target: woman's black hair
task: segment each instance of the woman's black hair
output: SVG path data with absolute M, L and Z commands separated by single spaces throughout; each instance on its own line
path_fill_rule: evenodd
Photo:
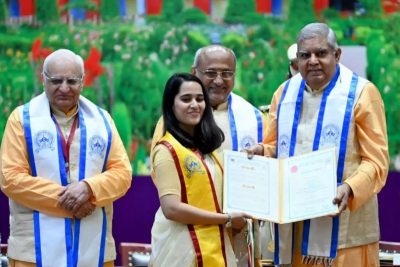
M 213 116 L 211 107 L 208 95 L 200 79 L 193 75 L 188 73 L 176 73 L 171 76 L 166 83 L 163 96 L 162 108 L 164 124 L 164 132 L 167 131 L 173 135 L 183 146 L 190 148 L 197 148 L 204 154 L 210 153 L 221 146 L 221 145 L 224 140 L 224 135 L 221 129 L 217 126 Z M 195 82 L 201 85 L 205 103 L 205 109 L 202 117 L 198 125 L 195 126 L 194 131 L 194 135 L 192 136 L 188 133 L 179 127 L 179 123 L 174 114 L 173 109 L 174 101 L 177 94 L 178 94 L 182 84 L 190 81 Z

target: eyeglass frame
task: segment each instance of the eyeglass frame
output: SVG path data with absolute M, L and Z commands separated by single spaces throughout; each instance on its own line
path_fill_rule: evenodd
M 197 70 L 204 75 L 207 79 L 212 80 L 216 79 L 219 75 L 221 78 L 222 79 L 228 81 L 235 77 L 235 71 L 227 70 L 223 70 L 221 71 L 210 69 L 201 70 L 198 68 L 195 69 Z M 233 74 L 229 77 L 223 77 L 223 73 L 230 73 Z M 216 73 L 215 77 L 210 77 L 209 74 L 212 73 Z
M 45 72 L 43 72 L 43 75 L 45 79 L 51 83 L 51 85 L 56 86 L 58 86 L 64 83 L 65 80 L 68 86 L 76 86 L 83 82 L 83 74 L 80 78 L 76 77 L 60 78 L 55 77 L 51 77 Z M 58 83 L 57 81 L 58 79 Z M 71 82 L 72 81 L 74 82 Z
M 312 57 L 313 53 L 315 57 L 319 59 L 324 59 L 328 57 L 331 53 L 335 56 L 336 56 L 337 49 L 325 48 L 320 48 L 315 52 L 303 51 L 299 51 L 296 53 L 298 61 L 306 61 L 308 60 Z

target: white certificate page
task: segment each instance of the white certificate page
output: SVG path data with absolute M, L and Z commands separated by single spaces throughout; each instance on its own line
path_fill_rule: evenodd
M 278 169 L 279 163 L 277 159 L 268 158 L 259 156 L 254 156 L 251 160 L 247 158 L 247 153 L 224 150 L 224 202 L 223 209 L 225 213 L 238 211 L 245 212 L 256 218 L 266 220 L 276 221 L 279 213 L 278 200 Z
M 336 154 L 334 147 L 329 149 L 321 150 L 299 156 L 288 158 L 283 160 L 283 194 L 285 198 L 283 201 L 283 216 L 282 221 L 287 222 L 297 221 L 334 214 L 338 212 L 338 207 L 332 203 L 337 191 Z

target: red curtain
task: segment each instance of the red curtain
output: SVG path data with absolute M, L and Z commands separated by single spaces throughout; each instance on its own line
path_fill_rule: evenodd
M 146 3 L 146 13 L 149 15 L 159 15 L 161 12 L 162 4 L 162 0 L 147 0 Z M 172 0 L 168 0 L 170 1 Z
M 329 8 L 329 0 L 314 0 L 314 10 L 318 13 L 323 10 L 327 8 Z
M 20 12 L 20 16 L 30 16 L 35 14 L 35 0 L 20 0 L 19 2 Z
M 272 0 L 257 0 L 256 3 L 256 11 L 259 13 L 271 13 L 272 9 Z
M 207 14 L 210 14 L 211 10 L 211 1 L 209 0 L 193 0 L 193 6 L 198 8 Z

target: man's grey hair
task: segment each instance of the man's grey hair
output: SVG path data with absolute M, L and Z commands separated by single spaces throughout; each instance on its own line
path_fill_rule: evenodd
M 45 58 L 43 65 L 43 73 L 48 72 L 48 65 L 52 62 L 58 60 L 69 60 L 75 62 L 79 67 L 82 74 L 82 78 L 84 75 L 84 62 L 81 56 L 76 54 L 70 50 L 66 49 L 58 49 Z
M 193 63 L 192 67 L 195 68 L 198 66 L 200 59 L 202 55 L 209 52 L 220 51 L 227 53 L 229 53 L 233 55 L 235 64 L 236 66 L 236 56 L 232 49 L 226 47 L 221 45 L 210 45 L 208 46 L 202 47 L 197 50 L 195 54 Z
M 297 44 L 299 48 L 301 46 L 300 45 L 303 41 L 315 38 L 322 37 L 326 39 L 328 44 L 332 49 L 336 49 L 339 48 L 337 41 L 336 36 L 333 30 L 327 25 L 323 23 L 311 23 L 302 28 L 297 37 Z

